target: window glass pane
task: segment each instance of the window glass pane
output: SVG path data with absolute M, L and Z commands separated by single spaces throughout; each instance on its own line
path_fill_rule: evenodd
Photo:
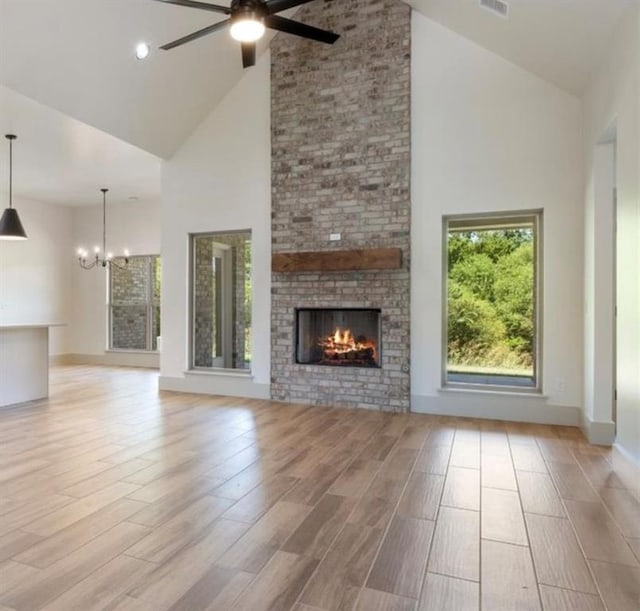
M 151 310 L 152 320 L 151 350 L 158 350 L 157 342 L 157 338 L 161 335 L 161 328 L 160 305 L 153 305 Z
M 114 349 L 135 350 L 157 350 L 157 337 L 160 333 L 160 279 L 161 269 L 159 256 L 135 256 L 130 258 L 126 265 L 124 258 L 115 258 L 116 265 L 110 267 L 110 303 L 111 335 L 110 347 Z
M 537 384 L 536 264 L 537 246 L 536 217 L 506 217 L 500 218 L 483 218 L 474 223 L 474 219 L 449 219 L 447 226 L 447 326 L 446 383 L 456 383 L 535 388 Z
M 151 264 L 152 293 L 151 315 L 152 319 L 151 332 L 151 350 L 157 350 L 157 339 L 161 334 L 161 320 L 160 311 L 161 289 L 161 260 L 159 256 L 151 257 Z
M 249 231 L 193 236 L 192 313 L 192 327 L 193 367 L 202 368 L 251 369 L 251 236 Z
M 129 306 L 112 306 L 112 346 L 114 349 L 147 350 L 147 309 L 146 305 L 131 305 Z
M 151 271 L 153 287 L 153 303 L 159 305 L 161 297 L 161 274 L 162 270 L 161 265 L 161 260 L 159 256 L 150 257 Z
M 130 257 L 128 264 L 124 265 L 124 260 L 119 258 L 114 259 L 123 266 L 121 267 L 114 265 L 111 268 L 111 279 L 112 283 L 111 292 L 111 301 L 112 305 L 146 305 L 148 298 L 148 284 L 149 280 L 148 265 L 148 257 Z

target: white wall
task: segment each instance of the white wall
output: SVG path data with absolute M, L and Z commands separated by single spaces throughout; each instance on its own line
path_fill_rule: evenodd
M 614 197 L 616 165 L 615 142 L 604 142 L 595 146 L 590 160 L 592 172 L 585 190 L 585 245 L 584 278 L 585 282 L 584 315 L 584 400 L 583 429 L 592 442 L 611 444 L 615 436 L 615 428 L 612 418 L 614 398 L 614 339 L 615 249 L 614 244 L 615 226 Z M 606 141 L 612 137 L 608 132 Z
M 583 241 L 581 101 L 535 76 L 414 12 L 413 16 L 412 83 L 412 410 L 524 420 L 577 424 L 582 403 L 582 319 Z M 441 390 L 442 290 L 442 215 L 449 214 L 534 209 L 544 208 L 543 391 L 544 399 Z
M 592 333 L 612 339 L 613 311 L 597 320 L 598 309 L 604 299 L 611 301 L 611 279 L 607 272 L 598 268 L 598 247 L 612 249 L 610 228 L 599 220 L 614 213 L 603 208 L 598 193 L 602 148 L 597 145 L 615 132 L 615 180 L 617 188 L 617 361 L 617 444 L 640 463 L 640 158 L 640 10 L 636 4 L 622 19 L 613 37 L 609 54 L 595 73 L 584 99 L 585 119 L 585 208 L 587 215 L 586 268 L 585 273 L 587 292 L 585 305 L 588 313 L 585 335 Z M 585 372 L 593 381 L 592 390 L 587 389 L 587 417 L 597 424 L 611 421 L 611 400 L 602 399 L 612 382 L 602 378 L 597 366 Z M 598 358 L 598 347 L 587 345 L 587 368 Z M 591 316 L 596 316 L 596 322 L 591 326 Z M 589 434 L 591 423 L 587 420 L 586 427 Z
M 270 59 L 268 53 L 261 56 L 255 67 L 245 71 L 241 81 L 214 110 L 173 157 L 163 165 L 162 179 L 163 291 L 162 303 L 163 351 L 161 362 L 161 388 L 189 391 L 261 397 L 269 397 L 270 365 L 270 280 L 271 258 L 270 233 Z M 188 364 L 188 255 L 189 233 L 252 229 L 253 292 L 252 365 L 251 376 L 224 374 L 185 374 Z
M 71 306 L 72 269 L 69 254 L 72 243 L 72 208 L 21 199 L 14 197 L 13 205 L 18 211 L 28 237 L 27 241 L 0 241 L 0 323 L 71 323 Z M 66 353 L 69 345 L 70 328 L 51 328 L 50 337 L 50 354 L 54 355 Z M 1 213 L 5 206 L 5 198 L 1 198 L 3 203 Z
M 128 355 L 120 353 L 107 353 L 108 339 L 108 273 L 102 266 L 85 271 L 78 265 L 75 253 L 78 247 L 82 246 L 91 252 L 94 246 L 102 244 L 102 204 L 94 206 L 75 208 L 73 214 L 73 240 L 66 254 L 73 267 L 73 323 L 71 327 L 71 352 L 74 360 L 93 363 L 152 366 L 159 366 L 158 355 Z M 160 230 L 160 203 L 152 201 L 137 201 L 125 204 L 111 203 L 107 200 L 107 249 L 118 255 L 127 247 L 132 255 L 144 255 L 159 254 L 161 249 Z M 101 195 L 96 189 L 96 201 L 101 201 Z

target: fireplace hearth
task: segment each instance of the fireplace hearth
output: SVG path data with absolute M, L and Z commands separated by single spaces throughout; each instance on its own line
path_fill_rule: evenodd
M 381 313 L 380 309 L 329 308 L 298 308 L 296 312 L 296 336 L 295 357 L 296 363 L 338 367 L 380 367 L 380 317 Z

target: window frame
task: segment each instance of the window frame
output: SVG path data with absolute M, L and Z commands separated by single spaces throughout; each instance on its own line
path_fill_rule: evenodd
M 129 261 L 136 259 L 147 259 L 147 280 L 148 278 L 146 301 L 147 317 L 145 334 L 146 336 L 145 343 L 147 348 L 118 348 L 113 345 L 113 305 L 112 301 L 113 287 L 113 270 L 110 266 L 108 277 L 108 345 L 107 349 L 112 352 L 145 353 L 159 353 L 159 349 L 153 349 L 153 310 L 155 306 L 154 301 L 154 284 L 153 261 L 155 259 L 161 260 L 161 254 L 147 254 L 145 255 L 131 255 L 128 257 Z M 125 257 L 114 257 L 114 260 L 123 259 Z M 159 304 L 161 314 L 161 298 Z
M 441 357 L 441 388 L 449 390 L 461 390 L 502 393 L 519 393 L 537 395 L 543 394 L 543 261 L 544 231 L 544 209 L 534 209 L 448 215 L 442 215 L 442 286 Z M 497 384 L 449 381 L 447 368 L 448 364 L 448 276 L 449 272 L 448 239 L 450 224 L 454 221 L 459 229 L 468 226 L 468 230 L 477 229 L 499 229 L 518 224 L 518 220 L 522 222 L 533 222 L 534 234 L 533 246 L 534 252 L 534 264 L 533 277 L 534 283 L 533 306 L 534 310 L 533 323 L 534 330 L 533 353 L 533 386 L 499 385 Z
M 196 240 L 200 238 L 213 237 L 238 234 L 248 234 L 248 238 L 251 257 L 251 287 L 253 293 L 253 271 L 254 267 L 253 248 L 253 232 L 251 228 L 223 230 L 188 233 L 188 292 L 187 305 L 188 309 L 187 346 L 188 351 L 187 362 L 187 371 L 201 374 L 214 373 L 227 373 L 233 375 L 252 375 L 253 359 L 253 344 L 252 347 L 250 364 L 249 369 L 221 367 L 208 367 L 195 365 L 195 314 L 194 310 L 195 302 L 196 267 L 195 263 L 196 249 Z M 251 318 L 253 319 L 253 310 Z

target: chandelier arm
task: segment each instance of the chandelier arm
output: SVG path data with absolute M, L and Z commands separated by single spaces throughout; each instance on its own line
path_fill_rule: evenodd
M 95 259 L 92 263 L 88 264 L 87 265 L 86 260 L 80 259 L 80 264 L 81 268 L 88 270 L 91 269 L 97 265 L 97 261 Z

